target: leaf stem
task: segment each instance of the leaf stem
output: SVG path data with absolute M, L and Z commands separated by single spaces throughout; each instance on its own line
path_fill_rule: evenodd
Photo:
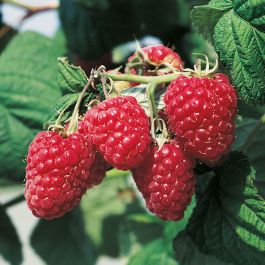
M 251 144 L 259 130 L 262 126 L 263 125 L 265 124 L 265 114 L 263 114 L 252 130 L 250 134 L 248 136 L 246 140 L 243 145 L 239 148 L 240 150 L 246 152 L 249 148 Z
M 18 195 L 18 196 L 3 204 L 2 203 L 2 208 L 6 209 L 10 207 L 15 205 L 16 204 L 21 202 L 25 200 L 24 194 L 22 194 Z

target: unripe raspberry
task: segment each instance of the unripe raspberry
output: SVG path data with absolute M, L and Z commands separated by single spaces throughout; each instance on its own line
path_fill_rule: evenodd
M 235 138 L 235 126 L 234 122 L 237 112 L 237 97 L 236 92 L 225 75 L 221 74 L 215 74 L 212 78 L 204 77 L 189 77 L 181 76 L 171 82 L 166 92 L 164 99 L 166 107 L 166 111 L 170 128 L 176 135 L 184 146 L 184 150 L 189 153 L 192 157 L 196 158 L 209 165 L 215 165 L 223 156 L 227 154 Z
M 87 112 L 84 119 L 84 125 L 86 136 L 91 138 L 95 147 L 102 155 L 109 165 L 122 170 L 129 170 L 139 165 L 144 159 L 148 153 L 151 140 L 149 129 L 149 121 L 144 111 L 137 102 L 135 98 L 130 96 L 121 96 L 109 99 L 102 102 L 97 106 Z
M 52 219 L 57 218 L 72 210 L 80 201 L 82 196 L 85 192 L 90 182 L 91 174 L 91 169 L 95 159 L 95 155 L 91 144 L 85 137 L 78 133 L 71 134 L 68 138 L 64 138 L 55 132 L 41 132 L 34 139 L 29 148 L 27 159 L 26 176 L 26 183 L 25 196 L 28 205 L 34 215 L 46 219 Z
M 182 219 L 186 208 L 189 204 L 194 191 L 195 182 L 193 174 L 193 162 L 183 151 L 182 147 L 175 141 L 171 141 L 170 143 L 165 143 L 158 152 L 158 147 L 152 147 L 149 155 L 143 163 L 132 171 L 134 179 L 139 190 L 142 194 L 146 202 L 148 209 L 160 218 L 166 220 L 178 220 Z

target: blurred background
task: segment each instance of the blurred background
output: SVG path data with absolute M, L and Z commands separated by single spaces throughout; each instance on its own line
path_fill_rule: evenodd
M 102 185 L 89 191 L 78 208 L 64 217 L 54 221 L 41 221 L 34 217 L 28 209 L 23 196 L 25 169 L 24 161 L 29 143 L 37 132 L 41 130 L 46 119 L 61 94 L 57 81 L 57 68 L 56 61 L 58 56 L 67 56 L 74 65 L 79 65 L 88 73 L 96 66 L 105 65 L 108 69 L 112 69 L 126 62 L 135 49 L 135 39 L 139 40 L 142 46 L 146 46 L 161 43 L 174 48 L 182 58 L 188 68 L 195 62 L 192 53 L 206 53 L 211 59 L 216 57 L 213 48 L 191 29 L 189 16 L 191 7 L 196 4 L 201 4 L 208 1 L 168 0 L 64 0 L 60 1 L 38 0 L 1 1 L 0 55 L 0 265 L 42 265 L 95 264 L 100 265 L 145 264 L 144 256 L 148 254 L 148 246 L 157 244 L 158 253 L 154 253 L 153 265 L 177 264 L 173 255 L 172 238 L 185 226 L 193 205 L 188 210 L 183 221 L 177 223 L 171 222 L 164 223 L 146 212 L 141 198 L 136 192 L 129 173 L 111 170 Z

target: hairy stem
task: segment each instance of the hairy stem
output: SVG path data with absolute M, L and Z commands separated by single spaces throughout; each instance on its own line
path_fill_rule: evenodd
M 68 135 L 76 131 L 77 127 L 79 112 L 80 105 L 85 94 L 92 82 L 92 78 L 90 78 L 82 91 L 77 101 L 72 115 L 67 133 Z

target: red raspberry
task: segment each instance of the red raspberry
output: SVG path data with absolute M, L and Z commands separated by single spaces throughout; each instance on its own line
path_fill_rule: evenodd
M 179 55 L 171 49 L 165 46 L 160 44 L 160 45 L 149 46 L 142 49 L 143 52 L 146 53 L 148 58 L 153 64 L 158 65 L 163 63 L 167 63 L 171 65 L 174 68 L 178 70 L 183 69 L 183 63 Z M 135 54 L 130 57 L 129 56 L 128 62 L 130 62 L 135 58 L 136 54 Z
M 41 132 L 34 139 L 29 148 L 27 159 L 26 176 L 26 182 L 25 197 L 29 207 L 35 216 L 47 219 L 52 219 L 57 218 L 72 210 L 80 201 L 81 197 L 85 192 L 90 182 L 91 175 L 90 171 L 96 156 L 93 151 L 92 146 L 86 138 L 78 133 L 72 134 L 66 139 L 54 132 Z
M 119 96 L 102 102 L 97 106 L 87 112 L 84 119 L 85 131 L 87 136 L 92 138 L 92 140 L 96 148 L 103 156 L 106 161 L 112 166 L 122 170 L 128 170 L 137 166 L 141 163 L 148 153 L 151 140 L 149 129 L 149 121 L 144 111 L 137 102 L 135 98 L 130 96 Z
M 209 165 L 213 165 L 225 155 L 229 150 L 233 142 L 235 135 L 235 130 L 234 119 L 237 113 L 237 95 L 228 78 L 222 74 L 215 74 L 213 78 L 203 77 L 189 77 L 181 76 L 171 82 L 166 92 L 164 99 L 169 124 L 172 131 L 177 135 L 184 147 L 185 152 Z
M 143 195 L 148 209 L 162 219 L 167 220 L 179 220 L 183 218 L 184 212 L 189 203 L 194 192 L 195 180 L 193 174 L 193 163 L 183 151 L 182 148 L 176 141 L 172 141 L 169 143 L 165 143 L 159 152 L 157 147 L 152 147 L 150 154 L 144 162 L 138 167 L 132 171 L 134 179 L 138 188 Z
M 95 160 L 93 163 L 90 174 L 91 174 L 91 177 L 88 184 L 87 188 L 91 188 L 95 186 L 100 184 L 103 180 L 106 174 L 106 172 L 110 167 L 107 163 L 103 158 L 100 153 L 96 151 L 95 153 L 96 155 Z

